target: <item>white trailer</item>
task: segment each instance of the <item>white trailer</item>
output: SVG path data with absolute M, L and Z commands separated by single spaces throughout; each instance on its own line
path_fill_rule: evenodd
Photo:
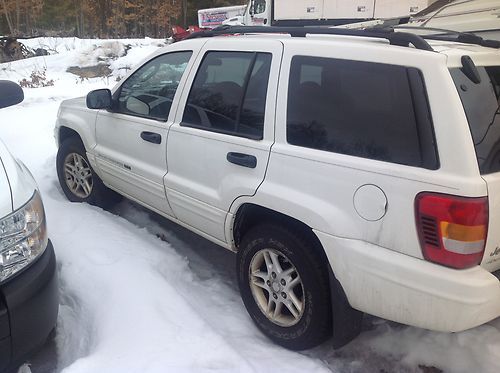
M 230 19 L 234 17 L 243 16 L 248 5 L 239 5 L 237 6 L 222 7 L 216 8 L 204 9 L 198 10 L 198 24 L 200 28 L 214 28 L 223 24 L 224 21 Z
M 407 17 L 415 14 L 425 9 L 437 0 L 430 1 L 428 0 L 400 0 L 396 1 L 392 0 L 376 0 L 376 5 L 374 13 L 374 19 L 381 19 L 396 18 Z
M 365 20 L 409 17 L 434 3 L 437 0 L 292 0 L 250 0 L 247 4 L 243 15 L 230 18 L 223 24 L 242 25 L 264 25 L 283 26 L 324 24 L 335 25 L 359 22 Z

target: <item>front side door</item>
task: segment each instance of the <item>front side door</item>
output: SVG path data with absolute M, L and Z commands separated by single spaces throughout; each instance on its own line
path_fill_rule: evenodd
M 237 197 L 254 195 L 265 176 L 271 146 L 274 140 L 274 126 L 275 100 L 283 46 L 280 41 L 263 39 L 248 43 L 242 48 L 240 40 L 231 38 L 221 38 L 208 41 L 197 59 L 197 73 L 191 75 L 182 96 L 174 124 L 170 128 L 167 150 L 167 159 L 169 170 L 165 177 L 165 184 L 170 204 L 177 218 L 216 239 L 225 242 L 224 222 L 231 205 Z
M 166 148 L 168 129 L 173 120 L 176 105 L 178 101 L 177 88 L 184 84 L 186 70 L 193 55 L 193 50 L 180 50 L 160 55 L 148 61 L 130 76 L 113 95 L 114 107 L 112 111 L 100 111 L 97 117 L 96 128 L 97 145 L 94 150 L 98 167 L 101 172 L 103 181 L 122 193 L 147 205 L 153 209 L 166 214 L 172 215 L 164 190 L 163 177 L 167 171 Z

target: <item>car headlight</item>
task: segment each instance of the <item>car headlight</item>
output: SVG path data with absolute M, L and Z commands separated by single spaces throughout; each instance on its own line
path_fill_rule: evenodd
M 22 207 L 11 214 L 4 218 L 0 219 L 0 283 L 17 273 L 27 266 L 42 254 L 46 247 L 48 242 L 44 210 L 42 201 L 38 191 L 35 191 L 33 197 Z

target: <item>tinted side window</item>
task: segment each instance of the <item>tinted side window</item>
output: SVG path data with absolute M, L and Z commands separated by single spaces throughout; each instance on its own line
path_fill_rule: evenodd
M 162 55 L 148 62 L 131 75 L 122 86 L 119 92 L 117 103 L 116 112 L 155 119 L 166 120 L 168 117 L 173 99 L 181 78 L 193 52 L 178 52 Z
M 183 116 L 182 125 L 194 127 L 211 131 L 258 139 L 262 139 L 265 112 L 265 108 L 271 61 L 271 55 L 266 53 L 238 52 L 208 52 L 205 57 L 198 71 L 192 86 Z
M 398 66 L 327 58 L 295 56 L 292 61 L 289 84 L 287 115 L 287 139 L 289 143 L 300 146 L 372 159 L 407 165 L 436 169 L 437 165 L 432 128 L 423 82 L 417 70 Z M 421 85 L 420 87 L 411 87 L 410 76 Z M 425 99 L 413 100 L 415 94 L 425 95 Z M 418 128 L 419 122 L 426 127 L 425 132 Z M 424 152 L 432 152 L 431 156 L 425 156 Z

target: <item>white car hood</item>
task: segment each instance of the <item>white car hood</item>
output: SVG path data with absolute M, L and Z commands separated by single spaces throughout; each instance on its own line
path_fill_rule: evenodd
M 0 139 L 0 219 L 16 210 L 28 202 L 37 188 L 36 183 L 28 169 L 20 162 L 16 161 L 12 156 L 3 142 Z

